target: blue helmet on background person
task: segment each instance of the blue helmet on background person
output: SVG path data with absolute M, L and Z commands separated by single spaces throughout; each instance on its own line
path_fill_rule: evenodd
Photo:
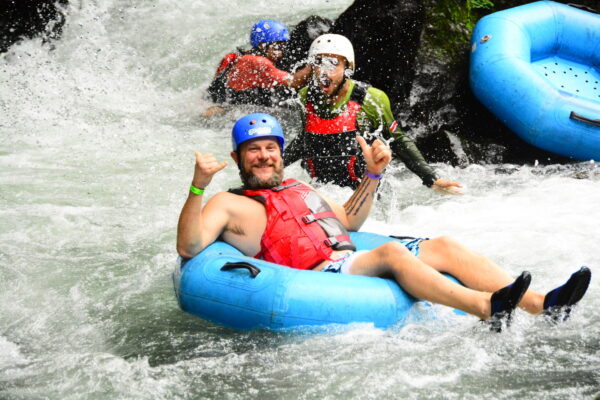
M 275 137 L 278 139 L 282 155 L 284 151 L 285 140 L 282 127 L 276 118 L 266 113 L 253 113 L 240 118 L 235 123 L 232 130 L 232 139 L 233 151 L 238 151 L 240 145 L 246 141 L 253 139 L 264 137 Z
M 288 41 L 290 38 L 288 29 L 283 23 L 272 20 L 259 20 L 252 28 L 250 36 L 251 46 L 256 47 L 263 42 L 268 43 L 280 41 Z

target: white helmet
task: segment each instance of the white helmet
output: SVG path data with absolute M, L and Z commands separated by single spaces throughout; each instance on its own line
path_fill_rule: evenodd
M 319 54 L 332 54 L 345 57 L 352 71 L 355 69 L 355 60 L 353 47 L 350 41 L 344 36 L 337 34 L 324 34 L 315 39 L 310 46 L 308 54 L 309 58 L 313 58 Z

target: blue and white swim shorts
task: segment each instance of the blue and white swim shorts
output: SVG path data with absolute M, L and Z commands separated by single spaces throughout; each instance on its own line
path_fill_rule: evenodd
M 351 266 L 355 259 L 360 255 L 367 252 L 367 250 L 359 250 L 361 251 L 349 252 L 339 259 L 333 261 L 322 269 L 322 272 L 327 272 L 348 274 Z M 429 238 L 423 238 L 403 237 L 397 239 L 414 255 L 418 257 L 420 253 L 420 243 Z

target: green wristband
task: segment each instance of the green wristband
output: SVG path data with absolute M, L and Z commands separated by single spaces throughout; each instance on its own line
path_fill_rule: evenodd
M 201 189 L 196 187 L 192 185 L 190 185 L 190 192 L 196 195 L 203 195 L 204 191 L 204 189 Z

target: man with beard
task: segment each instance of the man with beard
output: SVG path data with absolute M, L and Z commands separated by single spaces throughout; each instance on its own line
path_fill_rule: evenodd
M 336 34 L 325 34 L 315 39 L 309 50 L 309 63 L 313 64 L 312 77 L 308 86 L 298 91 L 304 123 L 304 131 L 289 146 L 284 160 L 287 165 L 301 158 L 303 166 L 312 177 L 324 182 L 331 182 L 343 186 L 355 187 L 359 184 L 361 174 L 365 164 L 354 138 L 358 132 L 367 137 L 376 137 L 393 138 L 392 146 L 394 151 L 411 171 L 418 175 L 426 186 L 447 192 L 458 193 L 461 184 L 439 178 L 435 172 L 426 162 L 414 143 L 402 133 L 398 123 L 394 120 L 388 96 L 382 91 L 366 84 L 350 79 L 355 69 L 355 60 L 353 46 L 346 37 Z
M 348 201 L 342 206 L 304 183 L 291 179 L 283 180 L 284 135 L 281 126 L 275 118 L 267 114 L 256 113 L 243 117 L 236 122 L 232 130 L 233 150 L 230 155 L 238 167 L 243 184 L 241 188 L 215 194 L 203 207 L 203 193 L 217 172 L 226 167 L 227 162 L 218 162 L 212 154 L 196 153 L 196 164 L 189 195 L 179 217 L 177 251 L 182 258 L 191 258 L 219 238 L 247 255 L 293 268 L 372 276 L 391 276 L 407 292 L 413 296 L 466 311 L 484 320 L 491 320 L 493 329 L 500 330 L 500 319 L 509 316 L 517 305 L 532 313 L 548 312 L 557 315 L 570 312 L 570 307 L 582 298 L 590 281 L 590 270 L 585 267 L 573 274 L 566 284 L 544 295 L 527 290 L 531 279 L 529 272 L 524 272 L 515 280 L 489 260 L 463 247 L 448 237 L 391 241 L 371 251 L 356 251 L 347 231 L 359 230 L 369 214 L 381 175 L 391 159 L 390 149 L 376 138 L 370 146 L 361 136 L 356 137 L 365 160 L 366 168 L 360 184 Z M 466 286 L 459 285 L 441 274 L 450 273 Z

